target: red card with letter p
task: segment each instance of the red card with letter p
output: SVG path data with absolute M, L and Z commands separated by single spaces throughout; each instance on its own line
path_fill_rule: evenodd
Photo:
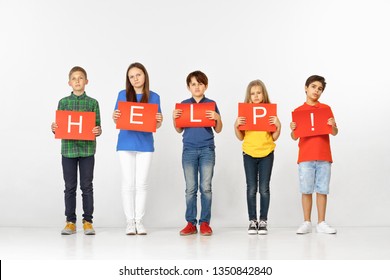
M 158 104 L 142 103 L 132 102 L 118 101 L 118 110 L 120 110 L 121 114 L 120 118 L 117 119 L 116 126 L 117 129 L 130 130 L 146 132 L 156 132 L 157 123 L 156 116 L 158 109 Z
M 207 102 L 205 103 L 176 103 L 175 109 L 182 109 L 182 115 L 175 120 L 176 124 L 176 127 L 182 127 L 180 128 L 191 127 L 215 127 L 215 120 L 211 120 L 206 117 L 206 111 L 215 111 L 215 102 Z
M 305 137 L 318 135 L 329 134 L 332 132 L 332 127 L 327 124 L 328 119 L 332 117 L 332 111 L 328 108 L 317 108 L 319 109 L 296 111 L 292 111 L 292 119 L 296 124 L 296 128 L 294 131 L 294 135 L 299 138 L 300 137 Z
M 276 104 L 260 103 L 262 104 L 244 103 L 238 103 L 238 113 L 239 117 L 246 117 L 246 124 L 239 126 L 239 130 L 267 131 L 271 132 L 276 131 L 276 125 L 269 125 L 269 116 L 276 116 L 277 106 Z
M 96 126 L 96 112 L 84 112 L 72 111 L 56 110 L 56 122 L 58 126 L 55 132 L 55 138 L 58 139 L 81 140 L 95 140 L 95 134 L 92 133 L 92 129 Z

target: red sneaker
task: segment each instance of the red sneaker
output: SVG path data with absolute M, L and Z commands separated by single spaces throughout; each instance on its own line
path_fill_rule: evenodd
M 209 223 L 205 222 L 202 222 L 200 226 L 200 231 L 201 235 L 208 236 L 212 235 L 212 230 L 210 226 L 209 227 Z
M 195 225 L 194 225 L 190 222 L 189 221 L 185 228 L 180 231 L 180 235 L 184 236 L 188 235 L 195 234 L 197 233 L 197 229 Z

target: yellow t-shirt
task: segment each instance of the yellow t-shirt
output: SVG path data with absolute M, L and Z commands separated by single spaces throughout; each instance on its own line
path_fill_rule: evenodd
M 247 154 L 253 157 L 258 158 L 265 157 L 270 154 L 274 150 L 276 145 L 272 137 L 271 133 L 264 131 L 245 131 L 245 134 L 242 146 L 243 151 Z

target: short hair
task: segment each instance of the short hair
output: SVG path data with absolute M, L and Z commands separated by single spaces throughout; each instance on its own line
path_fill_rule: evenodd
M 244 102 L 246 103 L 250 103 L 251 101 L 251 91 L 252 87 L 256 86 L 260 86 L 262 88 L 263 96 L 263 102 L 261 103 L 270 103 L 270 99 L 265 85 L 261 80 L 257 79 L 258 80 L 254 80 L 249 83 L 246 90 L 246 94 Z
M 199 84 L 200 82 L 206 86 L 208 85 L 208 79 L 206 75 L 202 72 L 198 70 L 193 72 L 189 73 L 186 79 L 187 85 L 188 86 L 189 86 L 192 78 L 195 78 Z
M 313 75 L 309 77 L 306 81 L 305 86 L 307 87 L 312 83 L 317 81 L 321 83 L 322 83 L 323 89 L 322 91 L 324 91 L 326 86 L 326 82 L 324 77 L 317 75 Z
M 71 76 L 74 72 L 75 72 L 79 71 L 83 73 L 86 79 L 87 79 L 87 73 L 84 68 L 83 68 L 79 66 L 75 66 L 70 70 L 69 75 L 69 80 Z
M 135 90 L 130 81 L 128 76 L 129 70 L 133 68 L 137 68 L 141 70 L 144 74 L 145 76 L 145 80 L 143 88 L 143 93 L 140 102 L 143 103 L 148 103 L 149 99 L 150 92 L 149 85 L 149 76 L 145 66 L 138 62 L 133 62 L 135 63 L 130 64 L 126 72 L 126 100 L 130 102 L 137 102 L 136 94 Z

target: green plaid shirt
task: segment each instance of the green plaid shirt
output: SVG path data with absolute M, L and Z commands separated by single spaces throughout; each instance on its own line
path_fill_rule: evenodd
M 87 112 L 96 112 L 96 127 L 101 125 L 99 105 L 97 100 L 87 96 L 85 92 L 80 96 L 75 95 L 72 91 L 71 95 L 61 99 L 58 105 L 58 110 L 76 111 Z M 71 158 L 82 157 L 86 157 L 94 155 L 96 150 L 96 140 L 71 140 L 61 139 L 61 153 L 64 157 Z

